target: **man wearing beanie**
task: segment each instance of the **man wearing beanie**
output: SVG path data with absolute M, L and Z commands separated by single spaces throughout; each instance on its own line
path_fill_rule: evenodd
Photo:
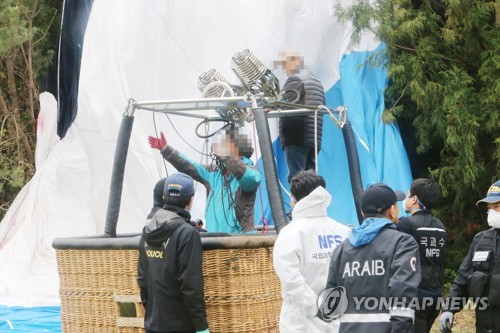
M 193 161 L 167 144 L 164 134 L 160 132 L 160 138 L 149 137 L 150 146 L 161 151 L 162 156 L 168 161 L 179 171 L 189 175 L 206 187 L 207 194 L 205 214 L 206 227 L 209 232 L 241 233 L 254 231 L 254 205 L 256 197 L 256 193 L 261 181 L 261 177 L 258 171 L 253 167 L 253 162 L 249 159 L 254 152 L 249 138 L 236 130 L 227 130 L 217 137 L 217 142 L 211 146 L 215 165 L 205 166 Z
M 475 310 L 476 320 L 476 333 L 500 332 L 500 205 L 500 179 L 489 187 L 486 197 L 477 202 L 477 206 L 483 209 L 487 209 L 487 222 L 491 228 L 475 235 L 467 254 L 460 267 L 455 279 L 450 288 L 447 299 L 443 307 L 443 311 L 440 317 L 440 332 L 451 332 L 454 320 L 454 314 L 460 311 L 465 306 L 464 301 L 468 298 L 472 298 L 473 302 L 478 302 Z
M 140 289 L 141 299 L 145 309 L 144 326 L 147 333 L 186 332 L 198 332 L 209 333 L 204 298 L 204 287 L 202 267 L 202 250 L 199 232 L 191 225 L 189 212 L 194 196 L 194 181 L 190 176 L 180 173 L 176 173 L 165 179 L 163 192 L 164 200 L 163 208 L 158 209 L 144 227 L 139 245 L 138 274 L 137 280 Z
M 405 194 L 399 191 L 395 192 L 386 184 L 378 183 L 366 189 L 361 196 L 361 207 L 365 219 L 361 225 L 353 230 L 348 239 L 335 249 L 330 264 L 330 268 L 326 288 L 342 287 L 347 298 L 347 306 L 345 312 L 339 317 L 340 325 L 340 332 L 353 332 L 360 333 L 385 332 L 400 333 L 413 332 L 414 311 L 411 307 L 411 302 L 417 297 L 417 290 L 420 280 L 419 248 L 413 237 L 397 230 L 396 226 L 399 216 L 399 211 L 397 203 L 405 198 Z M 323 319 L 328 319 L 328 312 L 324 318 L 325 313 L 320 313 Z

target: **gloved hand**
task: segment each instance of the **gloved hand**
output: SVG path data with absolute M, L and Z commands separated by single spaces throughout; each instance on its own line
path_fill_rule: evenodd
M 453 323 L 454 317 L 453 313 L 448 311 L 444 311 L 441 315 L 439 321 L 439 327 L 441 332 L 443 333 L 447 333 L 452 332 L 451 328 L 453 327 Z
M 167 146 L 167 142 L 166 140 L 163 132 L 160 132 L 160 138 L 158 138 L 150 136 L 148 138 L 151 148 L 162 150 Z
M 209 333 L 209 329 L 208 328 L 202 331 L 198 331 L 195 333 Z

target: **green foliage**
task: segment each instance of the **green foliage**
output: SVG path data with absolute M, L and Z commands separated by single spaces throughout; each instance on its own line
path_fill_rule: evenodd
M 0 0 L 0 17 L 0 53 L 10 50 L 13 46 L 18 45 L 25 41 L 28 37 L 26 29 L 26 22 L 22 20 L 20 9 L 16 4 L 15 1 L 9 0 Z
M 0 58 L 0 221 L 6 210 L 24 184 L 30 179 L 34 172 L 35 127 L 39 104 L 38 98 L 39 92 L 37 81 L 45 75 L 53 60 L 54 50 L 59 34 L 59 24 L 60 20 L 59 9 L 62 1 L 56 0 L 39 1 L 35 0 L 0 0 Z
M 19 152 L 18 144 L 12 141 L 7 141 L 3 140 L 5 131 L 1 131 L 0 134 L 0 220 L 2 219 L 14 198 L 31 176 L 33 172 L 33 166 L 22 161 L 11 158 L 13 156 L 17 156 Z
M 446 281 L 443 287 L 443 290 L 445 294 L 444 297 L 447 294 L 451 286 L 453 280 L 455 279 L 456 275 L 456 271 L 452 269 L 446 268 L 444 272 L 444 280 Z
M 340 4 L 336 5 L 337 16 L 342 21 L 351 23 L 354 28 L 354 42 L 360 41 L 361 34 L 371 30 L 387 47 L 377 55 L 377 63 L 386 64 L 390 83 L 386 91 L 386 109 L 382 116 L 384 123 L 397 120 L 411 124 L 411 133 L 401 133 L 416 142 L 416 157 L 409 162 L 420 167 L 414 171 L 414 177 L 431 177 L 440 183 L 444 197 L 443 204 L 437 213 L 447 226 L 452 238 L 449 267 L 456 269 L 464 255 L 473 234 L 486 226 L 483 218 L 474 203 L 485 194 L 489 185 L 500 178 L 500 30 L 495 21 L 495 2 L 487 0 L 356 0 L 351 7 L 343 8 Z

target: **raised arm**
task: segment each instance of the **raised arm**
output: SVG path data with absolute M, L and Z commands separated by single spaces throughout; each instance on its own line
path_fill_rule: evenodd
M 187 174 L 197 181 L 202 183 L 206 183 L 209 178 L 209 172 L 204 166 L 189 159 L 189 158 L 168 145 L 163 132 L 160 132 L 160 138 L 149 136 L 149 141 L 151 148 L 157 149 L 161 151 L 162 156 L 170 163 L 180 172 Z

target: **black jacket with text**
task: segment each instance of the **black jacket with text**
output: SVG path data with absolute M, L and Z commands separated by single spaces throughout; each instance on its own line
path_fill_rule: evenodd
M 417 295 L 417 289 L 420 281 L 418 247 L 414 239 L 410 236 L 396 230 L 395 226 L 390 225 L 380 230 L 372 241 L 365 245 L 356 247 L 351 243 L 350 239 L 346 240 L 334 250 L 331 260 L 329 274 L 326 288 L 332 288 L 341 286 L 345 288 L 348 304 L 345 313 L 339 318 L 340 324 L 340 332 L 373 333 L 413 333 L 414 310 L 411 306 L 411 302 Z
M 138 275 L 137 279 L 141 295 L 141 299 L 145 307 L 145 329 L 158 332 L 183 331 L 201 331 L 208 328 L 204 298 L 204 285 L 202 269 L 202 252 L 201 241 L 199 233 L 189 222 L 190 215 L 187 211 L 171 206 L 165 205 L 163 209 L 159 209 L 144 228 L 139 246 Z
M 448 241 L 446 230 L 442 222 L 431 214 L 431 211 L 426 209 L 415 212 L 411 217 L 401 217 L 397 226 L 398 230 L 413 236 L 419 246 L 421 269 L 421 281 L 419 289 L 434 290 L 437 296 L 441 296 L 444 281 L 445 253 Z

